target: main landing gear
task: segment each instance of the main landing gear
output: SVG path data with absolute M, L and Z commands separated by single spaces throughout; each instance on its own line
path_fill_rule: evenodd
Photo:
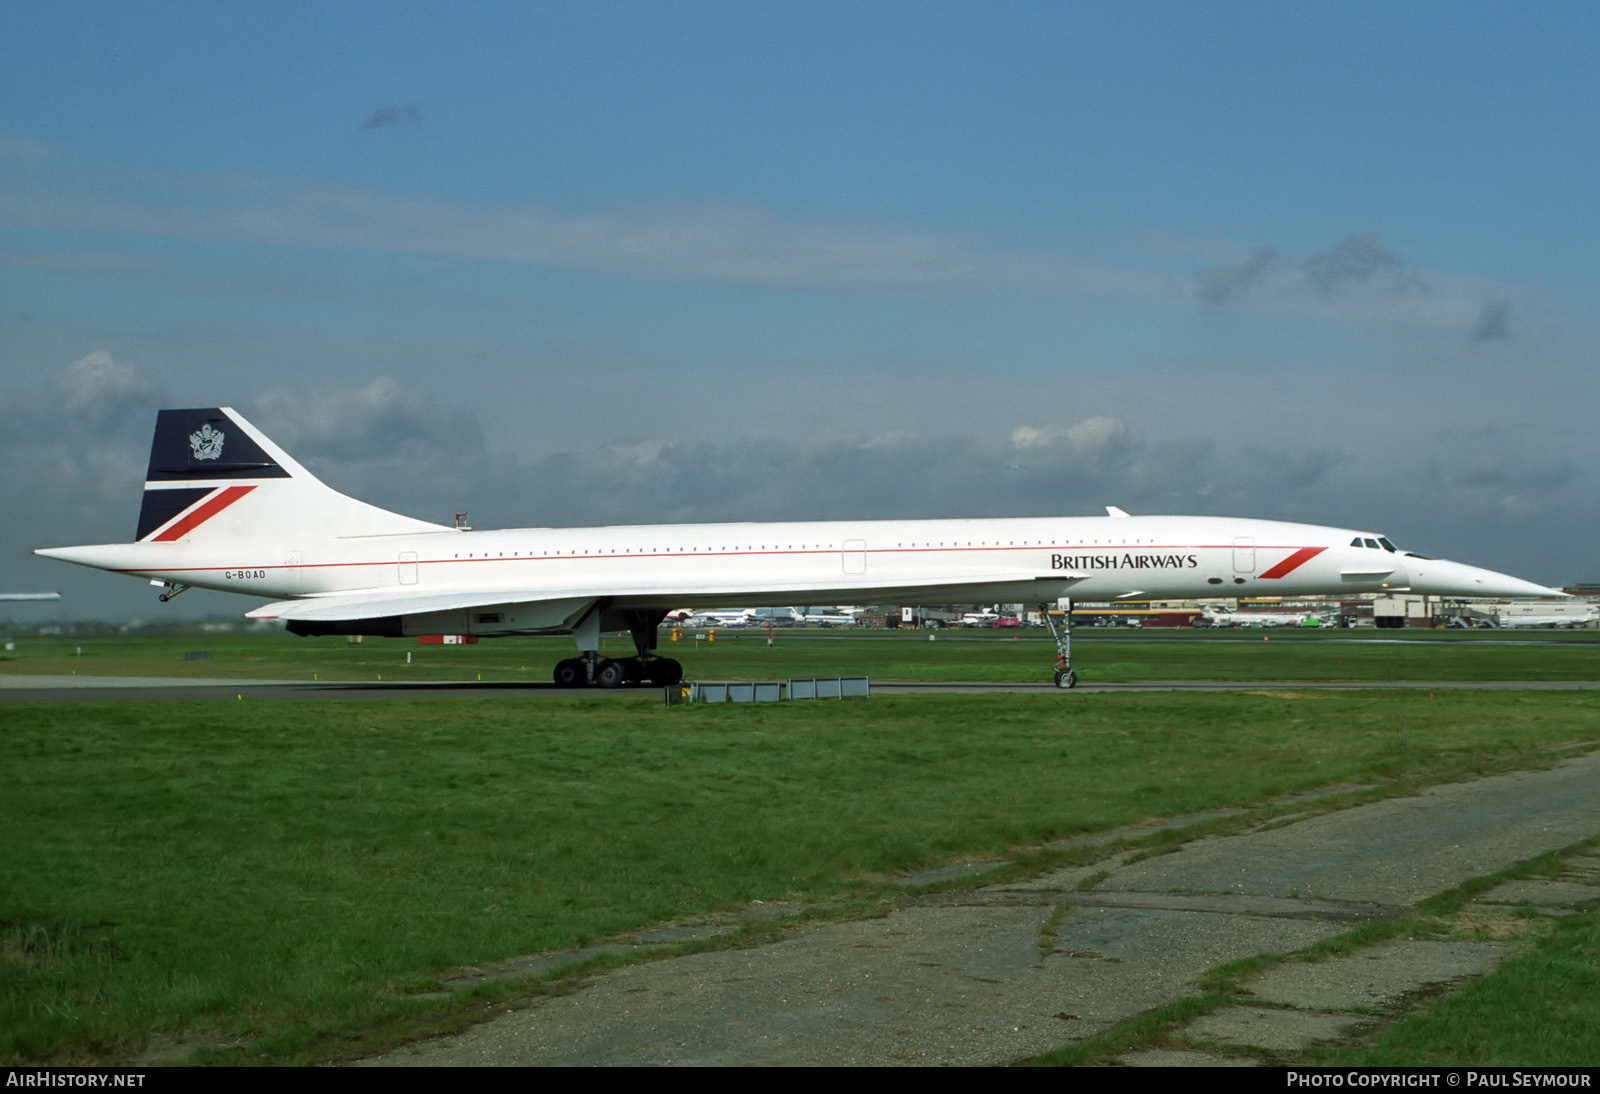
M 589 651 L 582 657 L 561 660 L 555 667 L 552 678 L 558 688 L 578 688 L 592 685 L 607 688 L 628 687 L 649 684 L 668 686 L 680 683 L 683 677 L 683 666 L 675 659 L 651 656 L 648 660 L 638 657 L 619 659 L 600 658 L 596 651 Z
M 562 660 L 554 667 L 553 680 L 558 688 L 577 688 L 591 686 L 610 688 L 639 686 L 647 683 L 659 686 L 674 686 L 683 680 L 683 667 L 676 659 L 654 656 L 658 625 L 665 616 L 665 610 L 629 610 L 622 612 L 637 650 L 636 657 L 616 659 L 603 658 L 598 654 L 599 612 L 591 614 L 574 633 L 583 656 Z
M 1053 678 L 1056 687 L 1068 690 L 1077 686 L 1078 678 L 1071 664 L 1071 601 L 1061 601 L 1065 608 L 1059 608 L 1049 604 L 1041 605 L 1041 612 L 1056 644 L 1057 651 L 1056 666 Z M 1061 617 L 1058 627 L 1056 616 Z

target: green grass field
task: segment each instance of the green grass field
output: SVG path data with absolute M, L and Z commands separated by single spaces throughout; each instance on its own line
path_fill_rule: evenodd
M 470 1013 L 470 998 L 421 995 L 450 970 L 590 940 L 635 927 L 783 898 L 880 899 L 886 878 L 946 861 L 1002 856 L 1068 836 L 1330 786 L 1370 783 L 1393 790 L 1549 761 L 1549 749 L 1585 746 L 1600 736 L 1600 692 L 1284 693 L 906 696 L 846 702 L 672 709 L 574 696 L 509 699 L 0 705 L 0 1059 L 8 1063 L 126 1061 L 157 1046 L 193 1046 L 200 1062 L 309 1062 L 341 1058 L 406 1030 L 448 1029 Z M 533 649 L 296 642 L 214 643 L 210 662 L 183 662 L 192 639 L 36 653 L 25 643 L 6 671 L 53 672 L 74 661 L 95 674 L 199 665 L 200 674 L 303 678 L 336 662 L 357 679 L 418 649 L 440 656 L 417 666 L 452 679 L 501 673 Z M 779 640 L 778 648 L 719 642 L 729 677 L 769 656 L 902 658 L 893 642 Z M 945 678 L 1033 665 L 1048 646 L 996 641 L 936 644 Z M 1133 643 L 1210 659 L 1216 677 L 1261 677 L 1254 643 Z M 1580 644 L 1532 648 L 1527 678 L 1593 677 L 1593 650 Z M 1415 672 L 1439 676 L 1459 644 L 1416 644 Z M 1377 647 L 1306 646 L 1293 652 L 1303 665 Z M 1323 673 L 1393 671 L 1357 660 Z M 1085 655 L 1124 647 L 1084 642 Z
M 1521 1067 L 1592 1066 L 1600 1056 L 1600 1020 L 1596 1019 L 1595 1000 L 1600 997 L 1600 914 L 1593 911 L 1561 920 L 1530 951 L 1509 960 L 1491 974 L 1471 982 L 1422 1012 L 1382 1031 L 1371 1046 L 1319 1054 L 1318 1065 L 1332 1067 L 1419 1067 L 1436 1066 Z
M 1074 661 L 1083 682 L 1212 679 L 1333 681 L 1448 680 L 1600 680 L 1600 631 L 1539 632 L 1536 642 L 1457 632 L 1383 632 L 1253 633 L 1192 631 L 1142 632 L 1081 628 L 1075 633 Z M 499 639 L 468 646 L 419 645 L 413 640 L 369 638 L 357 645 L 340 638 L 300 638 L 279 634 L 24 641 L 10 654 L 0 653 L 0 672 L 15 673 L 326 680 L 483 680 L 548 681 L 555 662 L 576 652 L 570 639 Z M 1053 646 L 1037 631 L 1022 631 L 1015 639 L 982 632 L 943 632 L 935 636 L 886 632 L 862 636 L 779 630 L 770 647 L 761 631 L 722 631 L 714 642 L 685 633 L 681 642 L 662 641 L 661 653 L 682 660 L 689 680 L 769 679 L 848 675 L 902 680 L 1048 681 L 1054 662 Z M 631 642 L 611 635 L 601 651 L 617 656 L 632 654 Z M 188 652 L 204 652 L 205 660 L 185 660 Z

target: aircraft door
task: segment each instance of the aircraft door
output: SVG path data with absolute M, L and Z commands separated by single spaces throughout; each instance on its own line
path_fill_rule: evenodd
M 867 572 L 866 542 L 860 539 L 844 540 L 842 556 L 843 573 L 851 575 L 861 575 Z
M 400 552 L 398 563 L 398 580 L 401 585 L 416 585 L 418 582 L 417 553 L 413 551 Z
M 1233 566 L 1235 574 L 1253 574 L 1256 568 L 1254 537 L 1236 537 L 1233 542 Z

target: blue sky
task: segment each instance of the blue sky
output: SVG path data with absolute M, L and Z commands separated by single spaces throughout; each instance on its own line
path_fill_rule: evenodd
M 779 517 L 994 515 L 1144 511 L 1233 513 L 1379 528 L 1408 546 L 1549 581 L 1600 580 L 1596 371 L 1600 12 L 1592 4 L 1130 3 L 50 4 L 19 0 L 0 8 L 0 480 L 9 512 L 31 514 L 0 531 L 5 587 L 58 587 L 115 615 L 147 610 L 141 588 L 30 559 L 27 547 L 128 537 L 155 407 L 235 405 L 341 489 L 426 518 L 470 509 L 478 526 Z M 228 598 L 196 593 L 173 607 L 226 612 Z

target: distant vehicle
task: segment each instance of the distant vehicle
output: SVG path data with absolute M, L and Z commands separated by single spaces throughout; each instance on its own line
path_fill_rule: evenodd
M 939 629 L 951 626 L 958 617 L 954 613 L 917 606 L 908 606 L 900 609 L 896 617 L 891 615 L 888 626 L 915 627 L 926 629 Z

